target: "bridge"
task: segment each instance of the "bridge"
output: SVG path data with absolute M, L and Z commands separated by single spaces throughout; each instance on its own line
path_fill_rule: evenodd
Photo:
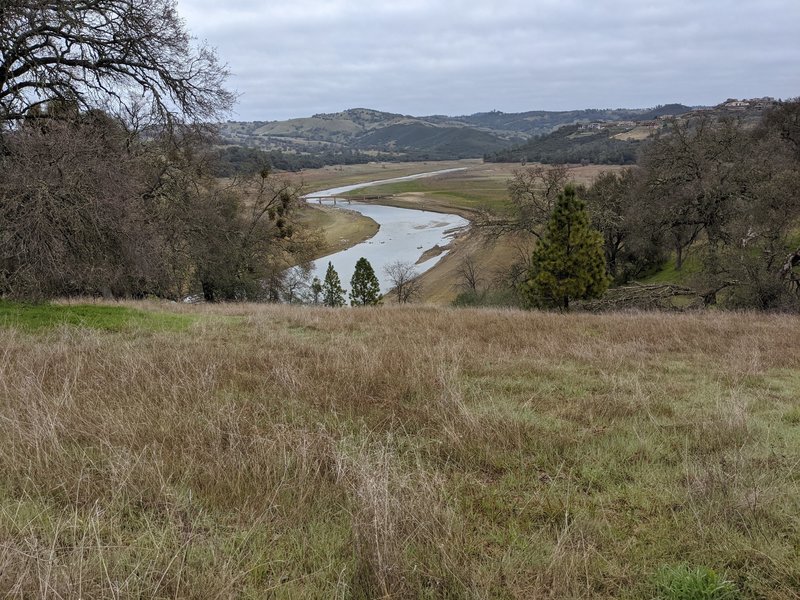
M 305 197 L 308 202 L 316 201 L 321 205 L 323 201 L 332 202 L 335 206 L 339 202 L 350 204 L 354 201 L 366 202 L 370 200 L 379 200 L 391 197 L 391 195 L 387 195 L 366 195 L 355 197 L 329 196 L 315 196 L 313 195 Z
M 325 201 L 332 201 L 334 205 L 337 205 L 337 201 L 347 202 L 347 204 L 351 204 L 352 198 L 345 197 L 331 196 L 312 196 L 307 198 L 308 201 L 316 200 L 320 205 Z

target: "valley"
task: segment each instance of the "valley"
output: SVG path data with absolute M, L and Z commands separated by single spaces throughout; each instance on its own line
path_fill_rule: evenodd
M 478 160 L 458 161 L 353 165 L 302 171 L 291 176 L 309 189 L 348 185 L 442 169 L 461 169 L 455 172 L 417 179 L 364 187 L 344 194 L 346 198 L 356 201 L 417 210 L 457 214 L 471 221 L 482 220 L 487 217 L 501 217 L 509 212 L 508 183 L 520 166 L 512 164 L 488 163 Z M 463 260 L 473 261 L 483 283 L 487 284 L 503 276 L 512 264 L 532 249 L 533 240 L 522 234 L 497 237 L 484 228 L 473 226 L 457 234 L 447 247 L 448 254 L 422 275 L 421 301 L 439 304 L 450 304 L 464 287 L 460 270 Z M 336 240 L 327 246 L 324 255 L 339 251 L 369 237 L 370 224 L 359 220 L 364 226 L 350 244 L 343 243 L 338 232 L 354 221 L 345 202 L 340 208 L 326 207 L 326 221 L 310 219 L 309 223 L 325 227 L 325 235 Z M 601 172 L 619 170 L 618 166 L 573 166 L 570 172 L 571 180 L 580 185 L 590 185 Z M 312 202 L 305 210 L 312 211 L 319 207 Z

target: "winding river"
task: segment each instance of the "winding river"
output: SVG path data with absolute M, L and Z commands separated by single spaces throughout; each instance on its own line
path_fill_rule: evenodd
M 458 215 L 364 203 L 338 200 L 336 206 L 361 213 L 377 222 L 380 228 L 377 234 L 371 238 L 342 251 L 320 258 L 314 262 L 315 273 L 322 281 L 330 261 L 339 275 L 343 285 L 347 290 L 358 259 L 363 256 L 370 262 L 378 278 L 382 292 L 387 292 L 392 286 L 383 270 L 388 264 L 398 261 L 416 263 L 425 251 L 437 246 L 446 246 L 457 231 L 469 225 L 469 221 Z M 447 169 L 401 177 L 362 183 L 317 191 L 303 196 L 307 201 L 330 206 L 334 205 L 333 198 L 354 190 L 372 186 L 429 177 L 464 169 Z M 447 250 L 418 264 L 414 267 L 420 273 L 427 271 L 447 254 Z

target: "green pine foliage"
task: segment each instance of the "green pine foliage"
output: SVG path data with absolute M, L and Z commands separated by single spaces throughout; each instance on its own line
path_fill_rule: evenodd
M 527 280 L 520 287 L 521 295 L 529 306 L 558 308 L 567 311 L 571 300 L 598 298 L 604 293 L 610 282 L 607 272 L 602 235 L 590 226 L 584 202 L 578 198 L 574 187 L 568 185 L 559 196 L 544 235 L 533 254 Z
M 331 262 L 329 262 L 324 281 L 322 285 L 322 296 L 324 305 L 330 307 L 340 307 L 345 305 L 345 291 L 341 285 L 339 276 Z
M 356 262 L 355 271 L 351 279 L 350 302 L 352 306 L 369 306 L 376 305 L 381 301 L 380 286 L 372 266 L 366 258 L 362 257 Z

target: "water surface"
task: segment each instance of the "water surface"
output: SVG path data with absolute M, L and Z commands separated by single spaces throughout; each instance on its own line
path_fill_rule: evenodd
M 342 286 L 349 291 L 349 284 L 358 258 L 365 257 L 374 268 L 383 294 L 392 287 L 383 269 L 389 264 L 398 261 L 416 263 L 425 251 L 434 247 L 447 245 L 456 231 L 469 225 L 469 221 L 457 215 L 355 202 L 350 203 L 340 200 L 335 204 L 343 209 L 354 210 L 376 221 L 381 227 L 375 236 L 350 248 L 321 258 L 314 262 L 315 273 L 322 281 L 329 261 L 333 264 L 342 282 Z M 448 169 L 434 172 L 338 187 L 314 192 L 304 197 L 311 202 L 318 203 L 320 198 L 329 198 L 320 202 L 331 207 L 335 202 L 330 198 L 361 188 L 393 182 L 422 178 L 463 169 Z M 446 250 L 437 256 L 433 256 L 415 267 L 420 274 L 430 269 L 446 255 Z

